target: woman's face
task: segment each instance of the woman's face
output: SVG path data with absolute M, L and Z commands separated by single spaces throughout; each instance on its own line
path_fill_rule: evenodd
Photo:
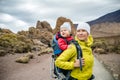
M 79 40 L 86 41 L 88 37 L 88 35 L 89 35 L 87 31 L 83 29 L 80 29 L 76 31 L 76 35 Z

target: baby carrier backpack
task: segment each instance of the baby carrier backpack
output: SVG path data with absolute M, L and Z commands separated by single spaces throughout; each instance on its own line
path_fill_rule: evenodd
M 58 44 L 58 42 L 56 38 L 56 35 L 54 35 L 54 37 L 52 41 L 52 45 L 53 51 L 55 55 L 60 55 L 58 54 L 62 53 L 63 50 L 61 50 Z M 65 38 L 64 40 L 66 41 Z
M 58 43 L 56 37 L 56 35 L 54 35 L 54 37 L 52 41 L 53 54 L 52 55 L 51 69 L 50 72 L 51 70 L 51 76 L 54 78 L 56 78 L 56 80 L 68 80 L 68 79 L 70 76 L 71 71 L 69 70 L 59 69 L 61 68 L 56 67 L 54 63 L 55 63 L 56 58 L 60 56 L 57 56 L 62 53 L 62 50 L 59 48 Z M 82 70 L 81 57 L 82 59 L 82 52 L 80 47 L 77 41 L 73 40 L 69 42 L 72 43 L 75 45 L 77 52 L 77 59 L 81 60 L 80 61 L 80 70 Z M 66 41 L 68 40 L 63 39 Z

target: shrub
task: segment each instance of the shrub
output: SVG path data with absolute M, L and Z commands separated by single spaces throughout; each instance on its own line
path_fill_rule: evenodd
M 116 45 L 115 48 L 115 52 L 118 54 L 120 54 L 120 45 Z
M 106 51 L 109 52 L 114 52 L 115 51 L 115 47 L 111 45 L 109 45 L 106 47 Z
M 21 57 L 16 59 L 16 62 L 23 63 L 28 63 L 30 59 L 28 58 L 30 57 L 23 56 Z
M 16 44 L 17 40 L 17 36 L 14 34 L 5 34 L 1 36 L 0 39 L 0 46 L 5 47 L 12 47 Z
M 0 50 L 0 56 L 3 56 L 7 54 L 5 50 Z
M 101 48 L 106 49 L 107 43 L 106 44 L 105 40 L 95 40 L 92 46 L 93 49 L 97 48 Z
M 33 59 L 34 58 L 34 54 L 29 52 L 29 54 L 28 52 L 25 56 L 30 58 L 28 59 Z
M 31 51 L 31 45 L 28 43 L 24 43 L 26 42 L 19 41 L 15 46 L 14 48 L 16 53 L 23 53 Z
M 101 48 L 97 48 L 93 50 L 95 51 L 93 52 L 101 54 L 106 54 L 105 50 Z
M 0 46 L 4 49 L 6 49 L 6 53 L 15 53 L 13 52 L 18 53 L 22 53 L 31 51 L 31 46 L 32 48 L 33 42 L 29 39 L 28 39 L 23 35 L 18 35 L 11 33 L 9 34 L 4 34 L 0 36 Z M 2 51 L 1 53 L 3 53 Z

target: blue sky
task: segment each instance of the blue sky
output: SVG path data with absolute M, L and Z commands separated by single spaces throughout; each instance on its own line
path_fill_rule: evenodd
M 71 19 L 73 22 L 74 23 L 81 22 L 85 22 L 93 20 L 98 18 L 106 14 L 120 9 L 120 1 L 118 0 L 0 0 L 0 26 L 1 28 L 5 28 L 9 29 L 14 32 L 16 33 L 18 31 L 24 30 L 28 30 L 29 27 L 34 26 L 35 28 L 37 20 L 43 21 L 47 21 L 51 26 L 53 28 L 55 27 L 57 18 L 61 16 Z

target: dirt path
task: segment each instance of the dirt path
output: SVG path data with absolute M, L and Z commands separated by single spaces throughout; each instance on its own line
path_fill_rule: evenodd
M 53 80 L 55 79 L 51 79 L 50 76 L 50 66 L 51 58 L 50 60 L 51 55 L 50 54 L 46 54 L 41 56 L 35 56 L 35 58 L 30 60 L 31 61 L 27 64 L 16 63 L 15 60 L 18 57 L 22 55 L 18 54 L 16 55 L 8 55 L 4 57 L 0 57 L 0 80 Z M 95 59 L 94 76 L 95 74 L 96 78 L 95 80 L 113 80 L 113 79 L 107 70 Z
M 114 80 L 114 78 L 113 78 L 111 73 L 107 71 L 107 69 L 102 65 L 104 64 L 101 64 L 95 57 L 94 61 L 95 60 L 93 71 L 94 76 L 95 74 L 95 79 L 93 80 Z
M 50 80 L 50 71 L 49 73 L 50 69 L 50 65 L 49 67 L 50 63 L 50 55 L 48 54 L 40 56 L 37 57 L 36 55 L 35 59 L 31 59 L 31 61 L 27 64 L 23 64 L 14 62 L 14 61 L 16 58 L 17 57 L 21 55 L 10 56 L 0 57 L 0 80 Z

